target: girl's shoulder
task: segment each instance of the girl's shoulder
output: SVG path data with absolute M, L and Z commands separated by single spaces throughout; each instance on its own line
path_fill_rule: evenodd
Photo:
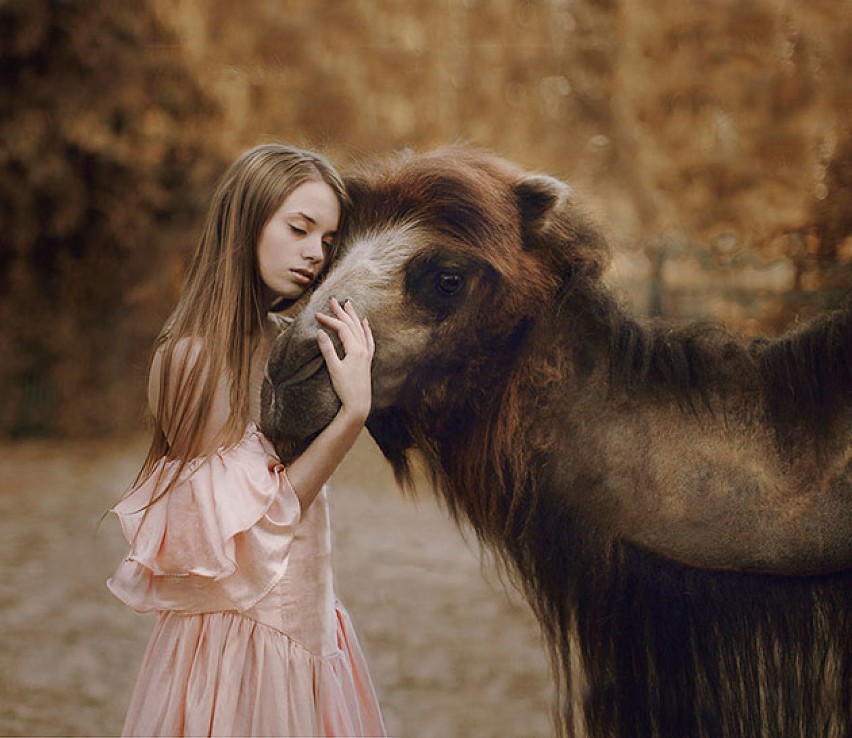
M 221 370 L 219 376 L 211 377 L 210 372 L 215 371 L 215 364 L 207 353 L 205 340 L 197 336 L 167 336 L 155 350 L 151 362 L 147 388 L 148 405 L 153 418 L 162 427 L 172 446 L 188 416 L 203 412 L 203 422 L 192 435 L 199 435 L 198 444 L 190 444 L 202 451 L 216 449 L 217 441 L 231 414 L 230 382 Z
M 164 369 L 170 374 L 183 372 L 197 365 L 200 359 L 205 356 L 205 340 L 198 336 L 184 336 L 174 337 L 167 332 L 158 343 L 152 356 L 150 378 L 156 378 L 163 374 Z
M 149 407 L 155 418 L 160 415 L 164 407 L 174 406 L 178 399 L 177 395 L 191 382 L 195 384 L 202 380 L 200 369 L 205 352 L 205 343 L 203 338 L 195 336 L 183 336 L 175 338 L 167 334 L 154 351 L 151 361 L 147 389 Z

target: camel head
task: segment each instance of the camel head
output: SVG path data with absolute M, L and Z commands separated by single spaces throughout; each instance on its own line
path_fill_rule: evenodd
M 507 366 L 528 329 L 568 279 L 598 279 L 609 256 L 604 242 L 576 209 L 569 186 L 551 177 L 527 173 L 497 157 L 463 148 L 448 148 L 420 156 L 404 155 L 363 168 L 346 179 L 354 206 L 341 234 L 344 253 L 273 350 L 264 391 L 263 428 L 283 455 L 288 456 L 331 420 L 339 406 L 316 344 L 316 313 L 328 310 L 329 299 L 351 300 L 360 315 L 368 317 L 377 343 L 373 373 L 373 410 L 367 424 L 378 445 L 399 472 L 418 429 L 433 439 L 461 433 L 475 420 L 470 403 L 491 392 L 511 367 Z

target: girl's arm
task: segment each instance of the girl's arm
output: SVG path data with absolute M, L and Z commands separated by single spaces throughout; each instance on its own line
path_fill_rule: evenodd
M 331 307 L 334 317 L 317 314 L 317 320 L 324 325 L 337 331 L 345 353 L 343 360 L 338 357 L 331 339 L 325 331 L 318 331 L 318 343 L 327 366 L 334 389 L 341 402 L 341 407 L 336 416 L 299 457 L 287 467 L 287 475 L 300 501 L 303 512 L 307 510 L 319 491 L 351 448 L 364 425 L 371 406 L 371 382 L 370 369 L 375 346 L 367 319 L 360 320 L 350 302 L 342 308 L 336 300 L 331 300 Z

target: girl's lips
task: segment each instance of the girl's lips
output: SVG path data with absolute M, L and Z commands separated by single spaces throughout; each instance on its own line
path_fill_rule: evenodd
M 290 270 L 294 277 L 296 282 L 301 285 L 307 285 L 311 283 L 313 279 L 313 274 L 306 271 L 300 270 L 292 269 Z

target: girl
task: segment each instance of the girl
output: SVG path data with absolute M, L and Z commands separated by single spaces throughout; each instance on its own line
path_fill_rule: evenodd
M 155 345 L 147 391 L 155 428 L 150 450 L 133 488 L 113 508 L 131 548 L 107 586 L 135 611 L 157 611 L 158 619 L 146 652 L 124 725 L 124 735 L 384 735 L 382 720 L 365 662 L 346 614 L 333 594 L 328 510 L 324 483 L 354 443 L 370 409 L 370 367 L 374 346 L 368 322 L 359 319 L 352 306 L 333 303 L 317 321 L 340 336 L 345 356 L 340 360 L 327 333 L 318 331 L 318 343 L 342 406 L 334 420 L 286 471 L 258 427 L 260 386 L 277 323 L 267 312 L 302 297 L 334 256 L 335 236 L 348 200 L 341 180 L 325 158 L 283 145 L 263 145 L 246 152 L 228 170 L 215 193 L 202 237 L 192 260 L 180 300 Z

